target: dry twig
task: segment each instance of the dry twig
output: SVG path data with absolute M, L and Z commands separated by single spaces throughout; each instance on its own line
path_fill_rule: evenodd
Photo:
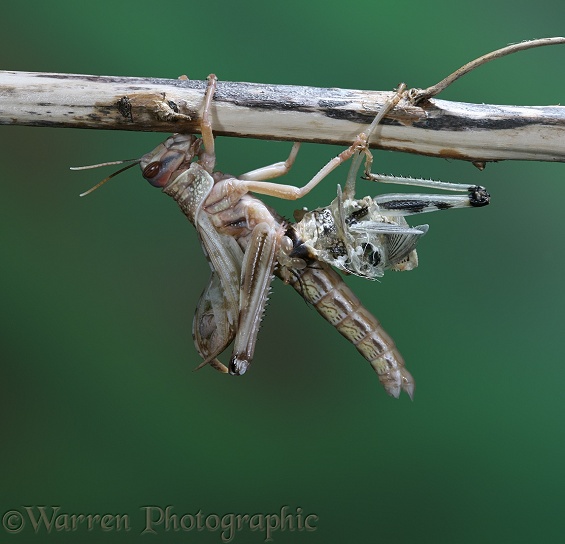
M 437 84 L 423 91 L 412 89 L 385 119 L 372 147 L 472 161 L 481 167 L 487 161 L 514 159 L 565 162 L 565 106 L 505 106 L 452 102 L 431 98 L 456 79 L 485 62 L 512 52 L 539 46 L 565 43 L 565 38 L 547 38 L 513 45 L 486 55 L 464 66 Z M 191 133 L 199 133 L 201 107 L 206 82 L 185 79 L 171 80 L 164 79 L 0 71 L 0 124 Z M 217 135 L 349 145 L 360 131 L 369 124 L 392 92 L 226 82 L 219 81 L 212 112 L 214 130 Z

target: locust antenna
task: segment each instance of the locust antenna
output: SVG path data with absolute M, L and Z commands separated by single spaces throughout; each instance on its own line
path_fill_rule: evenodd
M 83 170 L 90 169 L 107 166 L 111 165 L 122 164 L 126 162 L 130 162 L 132 163 L 122 168 L 108 176 L 91 188 L 85 192 L 82 193 L 78 196 L 82 197 L 87 195 L 93 192 L 112 178 L 126 170 L 140 163 L 140 159 L 127 159 L 125 160 L 115 161 L 86 166 L 74 167 L 70 167 L 71 170 Z

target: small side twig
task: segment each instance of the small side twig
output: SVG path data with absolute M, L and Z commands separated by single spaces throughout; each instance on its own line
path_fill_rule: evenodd
M 526 41 L 504 47 L 484 55 L 466 64 L 436 84 L 425 89 L 414 89 L 410 90 L 410 96 L 411 102 L 415 105 L 440 93 L 459 78 L 486 63 L 491 61 L 516 52 L 543 46 L 565 44 L 565 38 L 561 37 L 552 37 Z

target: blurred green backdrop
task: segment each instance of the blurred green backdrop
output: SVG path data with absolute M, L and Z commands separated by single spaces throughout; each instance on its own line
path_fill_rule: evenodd
M 71 173 L 67 166 L 140 156 L 163 139 L 164 135 L 4 126 L 0 128 L 0 248 L 1 428 L 0 540 L 8 542 L 117 542 L 138 540 L 144 527 L 143 506 L 173 507 L 176 514 L 276 513 L 284 506 L 318 516 L 315 532 L 274 532 L 274 542 L 400 542 L 404 543 L 555 542 L 565 538 L 562 323 L 565 319 L 562 244 L 565 164 L 491 163 L 483 173 L 465 163 L 377 152 L 375 171 L 486 185 L 494 199 L 489 208 L 426 216 L 432 228 L 420 245 L 420 268 L 409 274 L 389 274 L 378 284 L 350 278 L 349 283 L 395 339 L 418 383 L 414 402 L 388 398 L 364 359 L 290 289 L 277 282 L 250 373 L 234 380 L 207 369 L 192 373 L 198 361 L 190 334 L 193 311 L 210 272 L 193 230 L 171 200 L 149 187 L 133 169 L 85 200 L 77 196 L 107 173 Z M 409 86 L 428 86 L 470 59 L 514 41 L 564 34 L 565 6 L 562 2 L 431 2 L 383 3 L 361 0 L 354 4 L 317 0 L 271 4 L 264 2 L 100 2 L 93 5 L 61 1 L 2 6 L 1 69 L 174 78 L 181 74 L 203 80 L 212 71 L 224 80 L 386 90 L 405 80 Z M 489 64 L 454 85 L 440 98 L 481 103 L 541 105 L 563 102 L 565 46 L 528 51 Z M 59 506 L 67 514 L 128 514 L 131 530 L 34 531 L 24 506 Z M 236 174 L 286 157 L 291 144 L 218 138 L 219 168 Z M 287 182 L 300 184 L 339 151 L 337 147 L 305 145 Z M 163 542 L 221 542 L 220 531 L 165 531 L 163 524 L 142 539 Z M 310 208 L 330 202 L 346 172 L 341 169 L 302 203 Z M 263 542 L 265 532 L 244 530 L 235 534 L 234 542 Z M 24 529 L 11 535 L 19 520 L 17 512 L 24 513 Z M 295 204 L 276 203 L 276 208 L 289 215 Z

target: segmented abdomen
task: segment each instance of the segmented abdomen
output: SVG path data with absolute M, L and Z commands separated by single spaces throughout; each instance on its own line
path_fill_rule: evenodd
M 346 338 L 350 341 L 371 365 L 378 375 L 380 381 L 389 395 L 398 398 L 402 389 L 412 398 L 415 385 L 411 374 L 406 370 L 403 359 L 390 336 L 383 329 L 378 319 L 367 310 L 339 275 L 325 263 L 317 262 L 316 268 L 308 267 L 301 270 L 292 269 L 290 283 L 301 295 L 309 303 Z

